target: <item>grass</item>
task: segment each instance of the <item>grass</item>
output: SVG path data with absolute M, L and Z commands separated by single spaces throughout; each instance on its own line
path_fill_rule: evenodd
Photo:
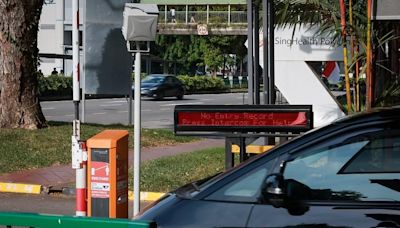
M 44 129 L 36 130 L 10 129 L 0 129 L 0 173 L 6 173 L 14 171 L 45 167 L 62 164 L 69 164 L 71 161 L 71 144 L 72 124 L 63 122 L 49 122 L 49 127 Z M 142 147 L 150 147 L 162 145 L 170 145 L 193 141 L 198 139 L 191 137 L 175 137 L 172 131 L 161 129 L 142 129 Z M 133 127 L 129 127 L 121 125 L 109 125 L 81 124 L 81 139 L 87 139 L 103 130 L 110 129 L 124 129 L 130 131 L 130 148 L 133 148 Z
M 145 162 L 141 165 L 141 191 L 166 192 L 170 191 L 182 185 L 211 175 L 224 170 L 224 148 L 214 148 L 210 149 L 197 151 L 190 153 L 167 157 Z M 129 181 L 130 190 L 133 190 L 133 178 L 130 176 Z M 132 169 L 130 173 L 132 175 Z

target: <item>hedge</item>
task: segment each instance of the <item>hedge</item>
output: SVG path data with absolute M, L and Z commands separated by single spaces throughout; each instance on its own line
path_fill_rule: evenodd
M 42 97 L 48 97 L 71 96 L 72 94 L 72 77 L 69 77 L 53 75 L 46 77 L 40 75 L 38 76 L 39 82 L 39 95 Z M 205 76 L 192 76 L 182 75 L 178 77 L 184 85 L 185 89 L 187 93 L 212 92 L 217 92 L 224 91 L 228 90 L 228 86 L 225 85 L 224 81 L 220 78 Z
M 42 97 L 66 96 L 71 96 L 72 94 L 72 77 L 68 77 L 62 76 L 53 75 L 46 77 L 45 77 L 41 75 L 38 76 L 39 86 L 39 95 Z
M 224 91 L 228 89 L 223 80 L 219 78 L 206 76 L 194 76 L 180 75 L 182 76 L 178 76 L 178 77 L 184 85 L 187 94 L 188 93 L 209 92 L 213 92 Z

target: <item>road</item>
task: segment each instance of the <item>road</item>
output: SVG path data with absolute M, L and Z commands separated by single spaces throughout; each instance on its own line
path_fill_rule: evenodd
M 4 193 L 0 193 L 0 212 L 19 212 L 40 213 L 51 214 L 64 215 L 68 215 L 72 216 L 75 215 L 75 210 L 76 202 L 74 196 L 70 196 L 59 194 L 53 195 L 55 194 L 46 195 L 42 194 L 38 195 L 28 194 Z M 131 218 L 133 214 L 133 201 L 129 201 L 128 208 L 129 208 L 129 212 L 128 216 Z M 142 209 L 151 202 L 141 202 L 141 209 Z
M 143 128 L 164 128 L 173 129 L 173 113 L 175 105 L 236 105 L 247 104 L 248 100 L 247 93 L 226 93 L 222 94 L 216 94 L 186 95 L 182 101 L 175 98 L 165 98 L 164 100 L 158 101 L 151 98 L 142 98 L 141 123 Z M 87 99 L 84 105 L 81 101 L 81 109 L 85 106 L 85 116 L 81 115 L 81 120 L 86 123 L 109 124 L 119 124 L 128 125 L 129 121 L 129 100 L 125 98 L 117 98 L 113 99 Z M 55 121 L 72 122 L 74 115 L 74 106 L 71 100 L 65 101 L 53 101 L 41 102 L 42 109 L 47 120 Z M 345 93 L 341 91 L 331 91 L 333 96 L 337 97 Z M 133 122 L 133 113 L 132 115 L 132 124 Z M 133 107 L 132 103 L 132 111 L 134 112 Z M 262 94 L 259 95 L 262 99 Z M 280 99 L 278 98 L 278 104 Z
M 178 100 L 174 98 L 165 98 L 164 100 L 158 101 L 148 98 L 142 98 L 142 106 L 141 114 L 142 119 L 141 123 L 143 128 L 173 128 L 173 113 L 175 105 L 206 105 L 210 104 L 231 105 L 235 104 L 236 105 L 247 103 L 247 94 L 241 93 L 227 93 L 223 94 L 186 95 L 183 100 Z M 116 98 L 114 99 L 87 99 L 85 106 L 85 115 L 84 122 L 88 123 L 109 124 L 113 124 L 117 123 L 127 125 L 129 122 L 129 100 L 124 98 Z M 69 101 L 61 101 L 41 102 L 42 109 L 47 120 L 70 122 L 74 119 L 74 107 L 72 101 L 68 100 Z M 81 110 L 83 106 L 81 101 Z

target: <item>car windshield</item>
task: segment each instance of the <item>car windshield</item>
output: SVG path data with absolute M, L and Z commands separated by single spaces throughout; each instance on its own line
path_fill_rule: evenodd
M 179 196 L 185 198 L 190 198 L 194 195 L 191 194 L 194 192 L 198 192 L 205 187 L 203 186 L 206 185 L 209 181 L 214 179 L 222 173 L 220 172 L 205 178 L 192 182 L 180 187 L 173 191 L 174 192 Z
M 164 81 L 165 77 L 161 76 L 149 76 L 145 77 L 142 81 L 142 83 L 160 83 Z

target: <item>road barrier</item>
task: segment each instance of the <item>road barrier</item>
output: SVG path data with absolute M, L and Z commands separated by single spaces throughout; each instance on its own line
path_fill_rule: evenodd
M 150 221 L 133 220 L 123 219 L 96 218 L 92 217 L 77 217 L 57 215 L 38 214 L 26 213 L 4 212 L 0 212 L 0 226 L 11 227 L 20 227 L 45 228 L 68 228 L 72 227 L 77 228 L 88 228 L 92 227 L 99 228 L 153 228 L 157 227 L 155 223 Z

